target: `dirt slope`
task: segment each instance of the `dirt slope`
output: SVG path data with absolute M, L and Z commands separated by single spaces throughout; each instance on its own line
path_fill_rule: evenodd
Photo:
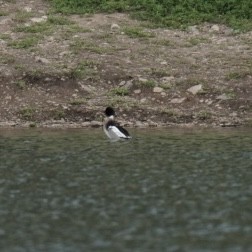
M 98 14 L 90 16 L 64 16 L 53 14 L 47 3 L 41 0 L 33 1 L 0 1 L 0 125 L 61 126 L 73 127 L 80 126 L 101 126 L 104 108 L 108 105 L 116 107 L 121 123 L 133 126 L 201 125 L 221 126 L 252 125 L 252 33 L 239 34 L 224 26 L 207 24 L 191 27 L 184 31 L 159 28 L 153 28 L 150 24 L 130 19 L 127 14 Z

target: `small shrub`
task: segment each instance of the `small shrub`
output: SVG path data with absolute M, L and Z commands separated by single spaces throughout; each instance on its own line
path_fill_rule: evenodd
M 123 30 L 124 33 L 131 38 L 151 38 L 156 36 L 152 33 L 148 32 L 146 32 L 142 29 L 138 27 L 125 27 Z
M 81 98 L 79 99 L 75 99 L 70 101 L 70 104 L 73 105 L 81 105 L 86 103 L 87 101 L 87 99 L 85 98 Z
M 129 95 L 129 90 L 127 88 L 123 87 L 117 87 L 111 90 L 111 92 L 112 94 L 120 96 L 124 96 Z
M 24 90 L 26 87 L 26 82 L 23 80 L 17 80 L 19 81 L 15 81 L 17 82 L 15 83 L 18 88 L 22 90 Z
M 30 107 L 26 107 L 24 108 L 19 111 L 21 115 L 22 118 L 26 120 L 31 120 L 34 116 L 36 111 L 35 108 Z
M 26 49 L 32 47 L 38 43 L 38 38 L 36 37 L 26 37 L 26 38 L 18 40 L 13 41 L 9 43 L 8 42 L 8 46 L 9 46 L 16 49 Z

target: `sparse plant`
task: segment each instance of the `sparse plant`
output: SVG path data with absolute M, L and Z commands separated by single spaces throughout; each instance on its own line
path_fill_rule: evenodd
M 136 85 L 144 88 L 144 87 L 147 88 L 152 88 L 158 85 L 157 84 L 154 80 L 147 80 L 145 81 L 138 81 L 136 84 Z
M 131 38 L 150 38 L 155 37 L 155 34 L 153 33 L 144 31 L 142 28 L 138 27 L 124 27 L 122 31 L 128 36 Z
M 39 39 L 36 37 L 27 37 L 25 38 L 13 41 L 8 43 L 8 47 L 9 46 L 16 49 L 26 49 L 34 46 L 38 43 Z
M 10 55 L 4 54 L 2 55 L 1 53 L 0 58 L 0 63 L 3 64 L 8 64 L 16 62 L 15 61 L 14 57 Z
M 150 73 L 152 76 L 160 78 L 167 76 L 170 76 L 171 74 L 165 70 L 163 69 L 151 68 Z
M 70 101 L 70 104 L 73 105 L 81 105 L 86 103 L 87 101 L 87 99 L 85 98 L 81 98 L 77 99 L 74 99 Z
M 239 72 L 231 72 L 226 75 L 225 79 L 228 80 L 235 80 L 242 79 L 250 75 L 252 75 L 252 70 L 250 71 L 245 71 L 243 70 Z
M 51 25 L 47 22 L 43 22 L 41 23 L 35 23 L 29 26 L 23 25 L 19 26 L 15 29 L 17 32 L 34 33 L 42 33 L 48 31 L 51 27 Z
M 212 113 L 208 111 L 203 110 L 199 112 L 198 112 L 196 116 L 197 119 L 202 120 L 207 120 L 211 119 L 212 115 Z
M 53 113 L 53 119 L 56 120 L 60 120 L 66 116 L 66 115 L 65 111 L 61 108 L 58 108 L 54 110 Z
M 19 112 L 22 118 L 23 119 L 27 120 L 31 120 L 34 116 L 36 111 L 36 109 L 32 107 L 25 107 L 23 108 L 22 108 Z
M 73 21 L 72 21 L 67 18 L 63 16 L 56 16 L 50 15 L 48 18 L 47 22 L 50 24 L 55 25 L 72 25 L 73 23 Z
M 81 62 L 74 68 L 67 74 L 69 74 L 71 78 L 83 78 L 85 76 L 94 76 L 97 72 L 94 67 L 95 65 L 95 63 L 91 61 L 85 61 Z
M 26 87 L 26 82 L 23 80 L 19 80 L 15 82 L 16 85 L 19 89 L 24 90 Z
M 115 87 L 117 88 L 113 88 L 111 91 L 112 94 L 120 96 L 124 96 L 129 95 L 129 90 L 127 88 L 123 87 Z
M 22 11 L 18 11 L 13 18 L 14 21 L 18 23 L 23 23 L 30 19 L 34 14 L 32 12 Z
M 196 46 L 203 43 L 208 43 L 212 42 L 207 38 L 201 37 L 192 37 L 189 39 L 188 40 L 189 43 L 188 46 Z

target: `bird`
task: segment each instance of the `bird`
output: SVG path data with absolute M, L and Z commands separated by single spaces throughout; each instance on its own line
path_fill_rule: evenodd
M 127 130 L 122 127 L 114 120 L 115 114 L 115 112 L 113 108 L 111 107 L 107 107 L 104 112 L 106 116 L 103 126 L 103 130 L 108 137 L 110 139 L 116 141 L 122 139 L 130 139 L 132 138 L 128 132 Z

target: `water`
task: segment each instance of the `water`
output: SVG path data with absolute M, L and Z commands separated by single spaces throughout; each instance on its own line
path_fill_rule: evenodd
M 134 137 L 131 141 L 112 143 L 108 141 L 100 130 L 46 130 L 0 130 L 0 244 L 1 252 L 45 251 L 49 252 L 110 251 L 130 252 L 163 251 L 209 252 L 216 251 L 252 251 L 252 132 L 243 130 L 235 131 L 223 129 L 218 131 L 146 130 L 131 131 Z

